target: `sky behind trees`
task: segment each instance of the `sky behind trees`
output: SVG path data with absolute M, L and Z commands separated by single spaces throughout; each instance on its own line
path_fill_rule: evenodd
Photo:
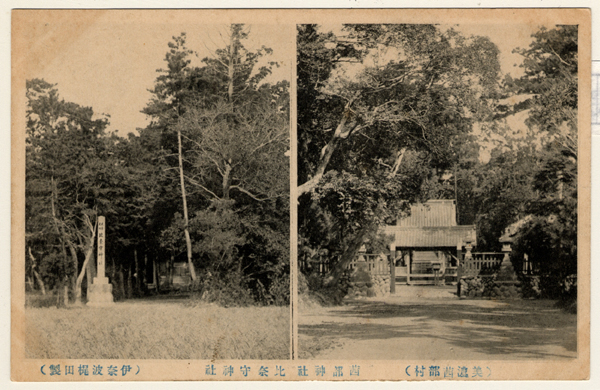
M 147 124 L 146 116 L 140 112 L 150 97 L 148 89 L 152 87 L 157 75 L 156 70 L 165 66 L 164 56 L 168 49 L 167 44 L 175 36 L 186 31 L 188 39 L 188 48 L 199 53 L 193 64 L 197 64 L 211 51 L 223 44 L 222 33 L 226 25 L 205 25 L 194 21 L 193 17 L 179 14 L 177 18 L 165 18 L 163 24 L 156 24 L 154 19 L 148 20 L 135 16 L 135 11 L 129 12 L 96 14 L 92 12 L 78 25 L 64 27 L 70 20 L 58 18 L 49 19 L 44 23 L 37 23 L 28 33 L 35 44 L 30 47 L 31 54 L 27 64 L 26 79 L 42 78 L 49 82 L 57 84 L 61 94 L 66 100 L 93 107 L 96 114 L 105 113 L 111 115 L 109 131 L 119 130 L 119 134 L 123 136 Z M 540 26 L 529 26 L 522 24 L 448 25 L 466 34 L 487 35 L 499 47 L 502 73 L 509 73 L 514 77 L 521 76 L 520 55 L 511 53 L 513 48 L 527 47 L 531 41 L 530 35 Z M 280 67 L 275 69 L 267 81 L 290 79 L 294 48 L 294 30 L 291 25 L 288 31 L 282 31 L 281 26 L 264 24 L 251 25 L 251 33 L 247 46 L 251 50 L 263 45 L 273 49 L 273 55 L 267 60 L 279 62 Z
M 147 90 L 152 88 L 158 74 L 155 70 L 165 68 L 165 54 L 169 49 L 167 44 L 182 32 L 187 32 L 187 47 L 198 53 L 198 57 L 193 56 L 192 65 L 199 65 L 201 59 L 225 44 L 227 25 L 208 25 L 195 22 L 192 17 L 165 18 L 163 24 L 156 24 L 155 19 L 132 18 L 136 11 L 108 13 L 91 17 L 81 27 L 65 26 L 69 20 L 57 18 L 36 25 L 29 34 L 36 44 L 31 46 L 31 60 L 27 64 L 26 79 L 41 78 L 56 85 L 65 100 L 92 107 L 97 114 L 105 113 L 111 116 L 108 132 L 119 130 L 118 134 L 123 136 L 147 125 L 146 116 L 140 112 L 145 107 L 151 95 Z M 281 31 L 281 26 L 261 24 L 249 26 L 251 32 L 245 46 L 251 51 L 263 46 L 273 49 L 273 54 L 264 61 L 277 61 L 280 65 L 266 81 L 291 80 L 291 65 L 289 61 L 293 54 L 284 52 L 293 48 L 293 25 L 286 31 Z

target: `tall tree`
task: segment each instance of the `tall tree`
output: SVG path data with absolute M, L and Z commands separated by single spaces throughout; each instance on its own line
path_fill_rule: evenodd
M 55 86 L 44 81 L 35 79 L 27 82 L 28 110 L 27 114 L 26 163 L 27 172 L 26 187 L 26 223 L 28 243 L 31 254 L 28 259 L 39 258 L 39 267 L 48 277 L 55 275 L 59 280 L 51 280 L 51 285 L 64 283 L 65 277 L 69 277 L 74 300 L 78 303 L 82 297 L 82 282 L 87 275 L 88 286 L 94 273 L 93 260 L 95 245 L 97 215 L 104 215 L 109 223 L 107 233 L 110 243 L 107 247 L 107 255 L 119 266 L 129 261 L 123 254 L 145 241 L 145 227 L 148 221 L 156 198 L 151 178 L 154 170 L 149 165 L 149 154 L 144 152 L 138 137 L 132 136 L 126 139 L 105 132 L 109 119 L 102 115 L 97 119 L 92 109 L 62 100 Z
M 168 44 L 170 49 L 165 58 L 168 68 L 157 70 L 163 74 L 158 76 L 156 84 L 152 92 L 154 96 L 143 112 L 157 119 L 157 126 L 163 128 L 163 134 L 168 138 L 173 133 L 171 127 L 182 113 L 185 102 L 193 98 L 193 89 L 190 90 L 190 82 L 189 77 L 190 69 L 188 56 L 194 52 L 186 48 L 186 34 L 182 33 L 179 37 L 173 37 L 174 42 Z M 189 231 L 188 202 L 184 177 L 183 151 L 181 129 L 176 128 L 177 149 L 176 154 L 178 158 L 179 183 L 184 220 L 183 231 L 185 240 L 188 265 L 192 279 L 196 282 L 196 273 L 192 258 L 192 245 Z
M 542 28 L 532 36 L 533 40 L 529 48 L 516 51 L 523 56 L 524 76 L 507 84 L 512 93 L 531 96 L 527 101 L 528 117 L 526 122 L 530 129 L 538 133 L 539 148 L 536 154 L 537 166 L 532 172 L 532 188 L 537 195 L 527 203 L 527 212 L 531 218 L 521 230 L 517 247 L 521 253 L 527 253 L 530 259 L 549 280 L 546 289 L 550 295 L 576 299 L 576 289 L 566 287 L 570 278 L 577 273 L 577 161 L 578 124 L 577 120 L 578 102 L 578 27 L 573 25 L 562 25 L 552 29 Z
M 527 97 L 524 101 L 507 109 L 508 113 L 523 110 L 528 110 L 528 116 L 527 123 L 529 127 L 545 134 L 546 142 L 556 141 L 567 155 L 575 159 L 577 158 L 577 115 L 578 93 L 578 45 L 577 41 L 578 29 L 576 25 L 563 25 L 549 30 L 542 28 L 532 35 L 533 41 L 527 49 L 516 49 L 515 51 L 524 57 L 523 63 L 524 75 L 514 80 L 508 76 L 505 82 L 509 95 L 519 95 Z
M 26 145 L 27 193 L 27 222 L 28 238 L 32 241 L 38 241 L 45 249 L 57 242 L 60 249 L 62 261 L 58 265 L 59 283 L 64 283 L 69 276 L 76 301 L 80 298 L 80 281 L 86 269 L 82 267 L 80 275 L 78 252 L 82 250 L 88 263 L 94 247 L 94 231 L 90 219 L 94 219 L 98 208 L 102 206 L 107 189 L 96 180 L 98 167 L 107 167 L 107 162 L 103 160 L 107 152 L 103 135 L 108 122 L 106 118 L 93 119 L 94 114 L 91 108 L 83 107 L 60 99 L 55 86 L 39 79 L 27 80 L 27 96 L 28 100 Z M 68 267 L 67 252 L 72 256 Z M 47 225 L 53 231 L 48 231 Z
M 258 240 L 257 232 L 268 234 L 267 230 L 254 228 L 259 216 L 265 227 L 269 226 L 277 230 L 283 228 L 273 218 L 279 208 L 288 203 L 289 189 L 289 161 L 286 155 L 289 145 L 288 124 L 289 112 L 288 81 L 271 85 L 264 81 L 274 63 L 258 67 L 259 60 L 272 51 L 264 47 L 255 51 L 248 51 L 243 44 L 248 34 L 244 25 L 230 25 L 228 44 L 202 60 L 201 66 L 193 67 L 187 57 L 190 53 L 184 47 L 184 36 L 177 38 L 167 59 L 178 63 L 168 67 L 177 73 L 168 77 L 158 76 L 155 96 L 144 111 L 154 119 L 147 131 L 160 132 L 166 166 L 172 164 L 169 154 L 178 155 L 179 183 L 181 188 L 188 188 L 194 202 L 188 201 L 189 210 L 175 216 L 161 236 L 163 246 L 178 253 L 181 244 L 176 235 L 188 226 L 191 253 L 195 255 L 194 263 L 205 271 L 211 267 L 223 273 L 235 263 L 238 273 L 264 263 L 259 248 L 254 246 L 254 254 L 248 247 L 270 240 Z M 177 151 L 172 148 L 175 144 L 170 134 L 177 134 Z M 248 256 L 256 258 L 253 263 Z M 260 272 L 256 269 L 249 274 Z M 282 261 L 289 256 L 284 254 Z
M 341 251 L 341 257 L 328 280 L 335 282 L 367 237 L 373 235 L 384 221 L 401 217 L 400 211 L 407 209 L 409 203 L 421 197 L 420 184 L 432 172 L 431 168 L 453 166 L 452 145 L 456 145 L 462 135 L 470 131 L 474 122 L 491 115 L 490 102 L 497 94 L 499 64 L 497 47 L 486 38 L 478 37 L 466 38 L 452 30 L 442 31 L 433 25 L 347 25 L 342 34 L 320 34 L 315 26 L 300 26 L 298 35 L 299 137 L 300 218 L 310 217 L 308 210 L 318 204 L 329 212 L 345 244 Z M 306 100 L 300 97 L 306 95 L 314 98 Z

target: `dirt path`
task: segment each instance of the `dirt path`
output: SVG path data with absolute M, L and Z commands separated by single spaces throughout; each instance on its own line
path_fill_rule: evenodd
M 460 300 L 454 297 L 454 288 L 398 286 L 397 295 L 391 297 L 347 302 L 344 306 L 329 308 L 314 308 L 300 313 L 299 325 L 301 358 L 338 359 L 503 359 L 556 359 L 576 357 L 576 316 L 564 312 L 554 307 L 554 302 L 539 300 L 492 301 L 488 300 Z

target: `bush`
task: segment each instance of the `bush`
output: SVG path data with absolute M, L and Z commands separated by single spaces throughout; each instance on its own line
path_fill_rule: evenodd
M 562 204 L 557 204 L 555 210 L 549 209 L 552 215 L 535 217 L 522 228 L 515 243 L 515 256 L 517 260 L 522 259 L 527 253 L 534 269 L 539 275 L 539 290 L 542 298 L 570 301 L 576 300 L 576 285 L 577 263 L 577 229 L 576 198 L 574 203 Z M 520 266 L 517 262 L 516 267 Z
M 254 297 L 251 290 L 248 288 L 247 283 L 243 274 L 238 272 L 229 272 L 222 275 L 214 275 L 209 270 L 198 276 L 198 282 L 193 287 L 192 299 L 210 303 L 215 303 L 223 307 L 249 306 L 255 303 Z
M 308 293 L 309 289 L 307 278 L 305 276 L 302 272 L 298 272 L 298 294 L 301 295 Z
M 484 277 L 465 277 L 460 279 L 461 296 L 472 298 L 481 298 L 483 297 L 491 299 L 498 298 L 514 298 L 521 297 L 521 282 L 507 285 L 500 281 L 496 281 L 496 275 Z
M 255 280 L 255 294 L 257 303 L 263 305 L 271 305 L 280 306 L 289 305 L 290 299 L 290 282 L 289 275 L 285 275 L 273 276 L 268 285 L 268 290 L 260 280 Z
M 341 286 L 326 286 L 324 277 L 315 272 L 308 275 L 308 276 L 301 273 L 299 275 L 299 294 L 303 296 L 304 301 L 323 306 L 332 306 L 341 304 L 346 293 Z
M 335 287 L 322 287 L 317 290 L 310 291 L 309 294 L 313 301 L 316 301 L 323 306 L 328 306 L 341 305 L 343 301 L 345 295 L 339 288 Z
M 317 291 L 323 288 L 324 284 L 324 278 L 320 275 L 317 273 L 312 273 L 306 278 L 307 286 L 309 291 Z
M 529 276 L 520 274 L 519 277 L 521 281 L 522 292 L 523 298 L 541 298 L 540 279 L 538 276 Z
M 285 306 L 289 305 L 290 301 L 290 278 L 288 273 L 274 279 L 271 284 L 269 288 L 269 294 L 270 298 L 269 303 L 278 306 Z
M 44 295 L 40 293 L 27 293 L 25 297 L 26 298 L 25 303 L 25 307 L 38 308 L 42 308 L 57 307 L 57 297 L 56 292 L 51 291 Z

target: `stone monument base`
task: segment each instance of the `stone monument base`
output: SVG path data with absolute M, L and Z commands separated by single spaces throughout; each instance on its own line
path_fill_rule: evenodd
M 520 286 L 521 284 L 517 276 L 511 261 L 509 260 L 508 256 L 505 256 L 500 266 L 495 283 L 496 292 L 498 293 L 498 298 L 503 299 L 512 299 L 521 297 L 521 290 Z
M 98 307 L 109 306 L 114 305 L 114 302 L 112 292 L 112 285 L 108 281 L 108 277 L 95 277 L 92 284 L 88 290 L 88 299 L 87 306 Z

